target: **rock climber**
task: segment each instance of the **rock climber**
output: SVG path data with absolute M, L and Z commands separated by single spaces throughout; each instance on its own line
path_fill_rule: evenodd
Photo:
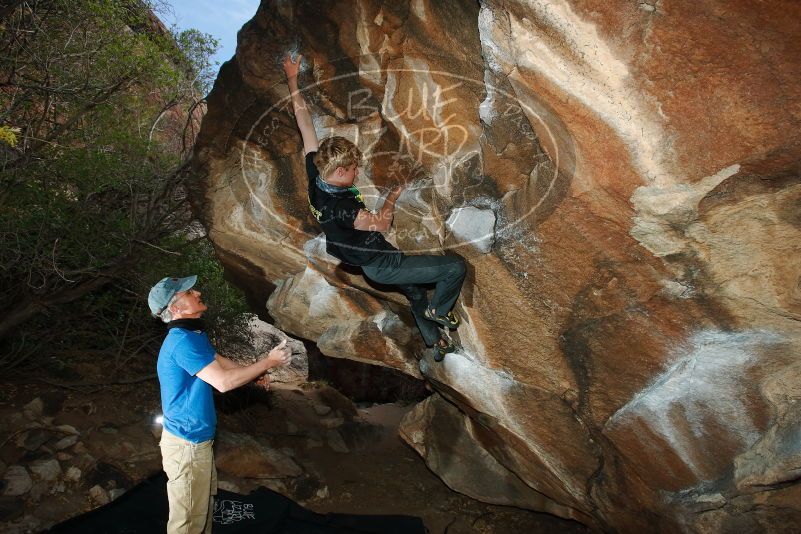
M 347 264 L 360 267 L 367 278 L 379 283 L 396 286 L 410 300 L 411 310 L 426 346 L 432 347 L 435 361 L 442 361 L 446 354 L 457 351 L 454 343 L 441 333 L 440 328 L 456 329 L 461 321 L 452 309 L 459 296 L 466 272 L 465 260 L 455 255 L 406 255 L 387 242 L 382 233 L 390 229 L 394 215 L 395 203 L 404 189 L 403 185 L 397 186 L 388 193 L 381 208 L 374 212 L 366 209 L 362 196 L 354 185 L 362 158 L 361 152 L 353 143 L 342 137 L 330 137 L 319 143 L 307 105 L 298 88 L 297 78 L 302 59 L 299 54 L 294 61 L 290 54 L 284 58 L 283 67 L 286 74 L 296 121 L 302 137 L 309 185 L 308 190 L 310 209 L 326 235 L 327 252 Z M 429 302 L 425 284 L 435 284 L 434 294 Z

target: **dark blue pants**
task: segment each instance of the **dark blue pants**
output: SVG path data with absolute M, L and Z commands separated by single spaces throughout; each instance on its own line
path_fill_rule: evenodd
M 408 256 L 400 252 L 382 253 L 369 264 L 362 266 L 364 274 L 370 279 L 379 283 L 397 286 L 410 302 L 412 314 L 427 346 L 432 347 L 440 338 L 439 325 L 425 318 L 423 314 L 427 307 L 433 308 L 438 315 L 444 315 L 452 309 L 459 295 L 466 273 L 465 261 L 460 257 L 453 255 L 438 256 L 430 255 L 418 255 Z M 434 293 L 429 304 L 426 292 L 425 284 L 435 284 Z

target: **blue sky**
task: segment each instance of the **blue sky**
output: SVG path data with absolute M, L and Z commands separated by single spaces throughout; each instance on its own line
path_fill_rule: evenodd
M 167 27 L 175 25 L 180 29 L 195 28 L 205 33 L 210 34 L 219 41 L 219 50 L 212 60 L 218 62 L 216 69 L 235 54 L 236 44 L 236 34 L 243 24 L 252 18 L 256 12 L 260 2 L 259 0 L 166 0 L 173 10 L 161 10 L 158 14 Z

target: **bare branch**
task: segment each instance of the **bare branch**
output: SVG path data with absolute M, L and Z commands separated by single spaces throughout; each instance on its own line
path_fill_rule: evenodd
M 76 282 L 75 280 L 71 280 L 66 278 L 63 273 L 59 270 L 56 264 L 55 254 L 57 245 L 59 238 L 55 238 L 57 239 L 54 241 L 52 250 L 51 257 L 53 268 L 57 275 L 67 282 L 72 283 Z
M 139 240 L 135 240 L 136 242 L 149 246 L 158 250 L 165 253 L 179 256 L 183 255 L 181 253 L 177 252 L 170 251 L 158 246 L 146 241 Z

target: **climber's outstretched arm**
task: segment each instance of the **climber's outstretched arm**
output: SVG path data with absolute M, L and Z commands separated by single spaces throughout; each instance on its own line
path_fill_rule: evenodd
M 353 226 L 355 230 L 386 232 L 390 229 L 394 215 L 394 207 L 397 199 L 405 188 L 405 185 L 399 185 L 392 189 L 388 194 L 381 208 L 375 214 L 365 209 L 359 210 L 356 218 L 353 222 Z
M 311 116 L 306 103 L 298 88 L 297 78 L 302 59 L 302 55 L 297 56 L 296 61 L 292 61 L 291 55 L 288 54 L 285 58 L 283 63 L 283 67 L 286 74 L 296 120 L 303 140 L 304 148 L 304 154 L 318 150 L 318 141 Z

